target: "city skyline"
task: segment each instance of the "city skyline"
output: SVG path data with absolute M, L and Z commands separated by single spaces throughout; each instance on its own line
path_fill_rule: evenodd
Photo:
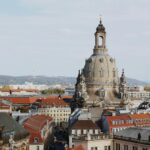
M 126 76 L 146 81 L 150 81 L 149 73 L 147 69 L 150 64 L 149 58 L 150 52 L 149 53 L 150 29 L 150 18 L 149 14 L 150 12 L 149 7 L 150 3 L 146 0 L 142 1 L 138 0 L 122 2 L 118 0 L 110 1 L 101 1 L 96 0 L 92 1 L 87 0 L 79 1 L 62 0 L 58 6 L 58 0 L 15 0 L 12 2 L 11 0 L 7 0 L 0 3 L 0 17 L 1 21 L 0 26 L 0 49 L 1 55 L 0 64 L 1 70 L 0 74 L 5 75 L 12 75 L 16 76 L 25 75 L 34 75 L 57 76 L 76 76 L 78 70 L 84 66 L 84 61 L 93 52 L 95 27 L 96 27 L 99 21 L 99 16 L 102 15 L 103 24 L 105 25 L 107 34 L 107 41 L 106 41 L 108 50 L 111 55 L 116 58 L 119 74 L 122 70 L 124 67 Z

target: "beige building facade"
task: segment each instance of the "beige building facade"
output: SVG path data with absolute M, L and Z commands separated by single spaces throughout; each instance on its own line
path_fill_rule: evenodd
M 48 106 L 45 108 L 39 108 L 38 110 L 38 114 L 42 114 L 47 115 L 52 117 L 56 125 L 58 125 L 62 122 L 66 122 L 67 124 L 70 114 L 71 116 L 71 108 L 68 106 Z

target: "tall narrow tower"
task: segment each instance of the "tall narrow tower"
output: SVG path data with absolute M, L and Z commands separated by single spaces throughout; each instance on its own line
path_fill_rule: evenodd
M 118 72 L 116 66 L 115 59 L 110 56 L 106 47 L 106 31 L 104 26 L 101 20 L 100 21 L 96 29 L 95 36 L 95 43 L 93 51 L 93 54 L 85 61 L 85 65 L 83 69 L 83 75 L 85 79 L 86 89 L 89 98 L 86 103 L 96 103 L 103 100 L 112 100 L 114 97 L 114 93 L 118 87 Z

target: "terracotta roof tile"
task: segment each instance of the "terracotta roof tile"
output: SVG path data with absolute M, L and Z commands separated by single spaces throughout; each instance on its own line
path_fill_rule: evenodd
M 129 115 L 131 119 L 145 119 L 150 118 L 150 114 L 131 114 L 133 115 Z
M 37 99 L 37 97 L 13 97 L 8 96 L 4 97 L 0 97 L 1 100 L 5 100 L 3 99 L 11 101 L 13 104 L 30 104 L 34 103 Z
M 82 145 L 79 145 L 73 148 L 69 148 L 66 150 L 85 150 Z
M 77 120 L 72 126 L 71 128 L 74 129 L 99 129 L 95 123 L 91 120 Z
M 66 107 L 69 106 L 63 99 L 62 97 L 60 98 L 56 96 L 52 96 L 50 97 L 41 99 L 41 103 L 42 101 L 41 106 L 42 107 L 46 107 L 47 105 L 52 106 L 62 106 Z
M 25 128 L 29 130 L 29 132 L 39 132 L 47 122 L 47 120 L 50 121 L 52 121 L 52 118 L 50 116 L 42 115 L 34 115 L 36 116 L 32 116 L 25 121 L 23 125 L 24 125 Z
M 114 116 L 107 116 L 106 118 L 108 122 L 110 130 L 111 128 L 124 127 L 133 127 L 137 125 L 150 125 L 150 121 L 146 120 L 149 119 L 150 119 L 150 114 L 132 114 L 128 115 Z M 118 122 L 113 124 L 113 121 L 118 121 Z M 124 122 L 119 122 L 119 121 L 123 121 Z M 134 121 L 135 120 L 137 121 Z

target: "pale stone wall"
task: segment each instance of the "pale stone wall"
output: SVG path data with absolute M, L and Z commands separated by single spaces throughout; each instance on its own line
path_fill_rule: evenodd
M 103 140 L 99 139 L 101 140 L 94 140 L 84 141 L 80 142 L 82 141 L 73 142 L 75 146 L 82 144 L 82 146 L 83 146 L 85 150 L 91 150 L 93 148 L 97 147 L 97 150 L 106 150 L 106 146 L 107 148 L 107 150 L 109 150 L 109 146 L 110 148 L 110 150 L 113 150 L 113 144 L 112 139 L 107 139 Z
M 132 142 L 128 140 L 129 141 L 119 140 L 114 139 L 114 145 L 113 143 L 114 147 L 114 150 L 118 150 L 119 150 L 119 149 L 117 149 L 116 144 L 120 144 L 120 149 L 121 150 L 124 150 L 124 145 L 127 145 L 128 146 L 128 150 L 132 150 L 134 145 L 136 148 L 137 146 L 138 150 L 144 150 L 145 147 L 145 150 L 150 150 L 150 145 L 148 144 L 142 144 L 139 142 Z
M 37 149 L 40 150 L 44 150 L 44 144 L 38 145 L 39 144 L 35 145 L 31 145 L 29 146 L 29 150 L 37 150 Z M 38 149 L 38 148 L 39 148 L 40 149 Z

